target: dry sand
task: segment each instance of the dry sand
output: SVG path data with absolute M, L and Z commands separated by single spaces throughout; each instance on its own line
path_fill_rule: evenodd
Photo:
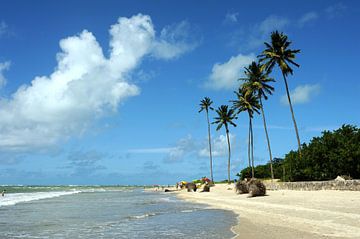
M 272 191 L 268 191 L 266 196 L 262 197 L 248 198 L 247 195 L 238 195 L 234 193 L 233 186 L 219 184 L 211 188 L 211 192 L 207 193 L 203 193 L 195 192 L 189 193 L 184 190 L 176 192 L 180 198 L 194 202 L 207 204 L 213 208 L 230 210 L 239 215 L 239 224 L 233 227 L 233 231 L 239 235 L 235 238 L 250 238 L 254 239 L 261 238 L 288 239 L 309 238 L 353 238 L 360 239 L 360 192 L 348 191 L 294 191 L 288 190 Z

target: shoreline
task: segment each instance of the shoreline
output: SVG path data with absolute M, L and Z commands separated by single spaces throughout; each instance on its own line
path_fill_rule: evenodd
M 267 238 L 281 239 L 294 238 L 308 239 L 327 238 L 360 238 L 360 191 L 335 191 L 331 190 L 313 191 L 294 191 L 290 190 L 268 191 L 267 196 L 263 197 L 247 198 L 247 195 L 236 195 L 233 189 L 233 185 L 218 184 L 208 193 L 203 193 L 195 192 L 189 193 L 184 190 L 174 192 L 178 198 L 196 203 L 205 204 L 215 209 L 229 210 L 233 212 L 237 215 L 237 224 L 230 228 L 237 235 L 232 238 L 237 239 L 250 237 L 254 239 Z

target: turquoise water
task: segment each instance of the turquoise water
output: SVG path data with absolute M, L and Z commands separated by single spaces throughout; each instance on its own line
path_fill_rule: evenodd
M 152 238 L 230 238 L 234 236 L 229 227 L 236 225 L 236 215 L 228 211 L 208 209 L 202 205 L 189 203 L 178 199 L 171 193 L 148 192 L 138 188 L 110 187 L 83 187 L 74 186 L 70 187 L 8 187 L 6 196 L 0 198 L 0 224 L 1 238 Z

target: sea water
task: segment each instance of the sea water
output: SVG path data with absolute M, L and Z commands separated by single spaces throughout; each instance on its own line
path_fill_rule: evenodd
M 160 238 L 231 238 L 235 235 L 229 230 L 236 222 L 236 215 L 228 211 L 210 209 L 203 205 L 195 204 L 180 200 L 170 193 L 146 191 L 140 188 L 118 187 L 81 187 L 77 186 L 57 187 L 7 187 L 7 193 L 4 197 L 0 197 L 0 238 L 138 238 L 147 238 L 151 239 Z

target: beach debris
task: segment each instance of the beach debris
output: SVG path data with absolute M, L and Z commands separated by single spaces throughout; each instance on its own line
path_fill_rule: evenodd
M 235 185 L 236 193 L 239 194 L 244 194 L 249 193 L 249 186 L 247 181 L 238 181 Z
M 256 179 L 252 179 L 248 182 L 249 192 L 249 197 L 264 196 L 265 196 L 266 192 L 266 187 L 261 180 Z
M 197 187 L 195 183 L 187 183 L 186 186 L 188 192 L 193 192 L 191 191 L 196 192 L 197 188 Z
M 203 186 L 203 190 L 200 192 L 210 192 L 210 186 L 207 184 L 206 184 Z
M 339 175 L 341 176 L 337 176 L 335 179 L 335 181 L 341 181 L 352 180 L 352 178 L 350 176 L 346 175 Z
M 339 176 L 338 175 L 335 179 L 335 181 L 345 181 L 345 179 L 343 177 Z

